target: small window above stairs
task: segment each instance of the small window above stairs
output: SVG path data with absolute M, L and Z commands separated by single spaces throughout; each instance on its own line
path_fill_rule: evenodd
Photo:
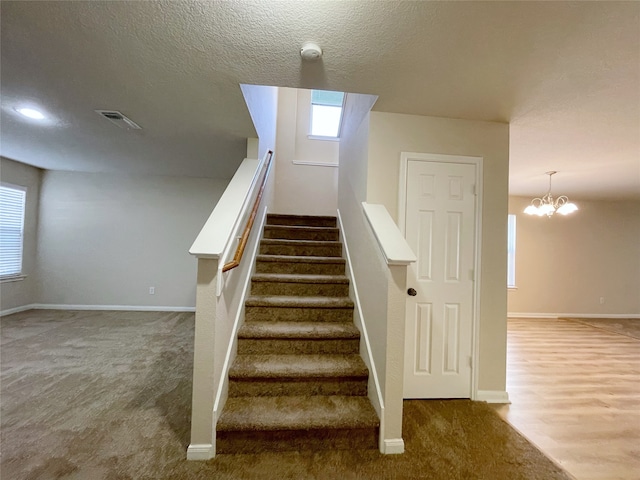
M 349 281 L 345 275 L 345 265 L 335 217 L 316 217 L 269 214 L 267 219 L 251 286 L 251 294 L 245 302 L 245 321 L 238 333 L 238 354 L 229 372 L 229 397 L 217 424 L 216 449 L 218 453 L 250 453 L 264 451 L 339 449 L 378 449 L 379 419 L 367 396 L 368 370 L 359 353 L 360 333 L 353 323 L 353 303 L 349 296 Z

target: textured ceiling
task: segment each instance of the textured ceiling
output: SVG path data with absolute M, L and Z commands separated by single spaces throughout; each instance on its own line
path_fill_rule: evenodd
M 537 196 L 547 189 L 546 170 L 558 170 L 553 190 L 580 198 L 640 198 L 640 2 L 441 2 L 359 1 L 326 2 L 293 0 L 250 2 L 2 2 L 2 125 L 2 155 L 46 168 L 98 171 L 122 171 L 229 177 L 242 157 L 245 137 L 256 135 L 239 89 L 239 83 L 321 88 L 379 95 L 375 110 L 402 113 L 511 122 L 510 193 Z M 40 105 L 56 118 L 54 125 L 40 126 L 18 119 L 12 108 L 25 100 Z M 139 132 L 121 131 L 94 113 L 94 109 L 118 109 L 145 128 Z M 316 40 L 324 49 L 323 62 L 303 65 L 298 54 L 301 43 Z

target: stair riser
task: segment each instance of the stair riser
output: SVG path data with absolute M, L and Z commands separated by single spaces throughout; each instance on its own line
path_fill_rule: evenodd
M 359 339 L 329 339 L 325 340 L 279 339 L 238 339 L 238 354 L 304 354 L 355 354 L 359 353 Z
M 337 230 L 330 229 L 324 230 L 309 230 L 281 227 L 275 227 L 265 226 L 263 238 L 276 239 L 305 240 L 322 241 L 337 241 L 339 238 Z
M 256 453 L 268 451 L 330 450 L 377 449 L 377 428 L 364 428 L 362 429 L 329 429 L 270 431 L 262 431 L 218 432 L 216 442 L 216 453 Z
M 365 396 L 367 393 L 367 379 L 343 379 L 339 378 L 331 379 L 319 379 L 305 380 L 301 379 L 289 380 L 263 380 L 249 379 L 237 380 L 230 377 L 229 384 L 229 397 L 288 396 L 344 395 L 351 396 Z
M 256 261 L 256 273 L 271 273 L 294 274 L 330 275 L 344 275 L 345 271 L 345 264 L 341 263 L 333 264 L 290 262 L 272 262 Z
M 275 321 L 294 322 L 298 321 L 303 322 L 353 322 L 353 308 L 304 308 L 282 307 L 247 306 L 245 310 L 245 321 Z
M 339 242 L 334 245 L 282 245 L 266 244 L 262 243 L 260 246 L 260 254 L 275 255 L 308 256 L 340 257 L 342 252 L 342 246 Z
M 324 296 L 341 297 L 348 296 L 349 292 L 349 285 L 342 283 L 337 284 L 329 283 L 324 284 L 304 283 L 272 282 L 252 281 L 251 292 L 252 295 L 271 295 L 276 296 L 280 295 L 289 296 Z
M 301 217 L 281 216 L 269 214 L 267 216 L 266 225 L 281 225 L 300 226 L 323 227 L 331 227 L 335 228 L 337 225 L 337 221 L 335 217 Z

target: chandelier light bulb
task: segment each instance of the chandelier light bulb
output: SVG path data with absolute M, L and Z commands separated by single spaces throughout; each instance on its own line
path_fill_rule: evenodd
M 564 215 L 567 215 L 574 212 L 574 211 L 578 210 L 578 207 L 573 203 L 565 203 L 558 208 L 557 213 Z

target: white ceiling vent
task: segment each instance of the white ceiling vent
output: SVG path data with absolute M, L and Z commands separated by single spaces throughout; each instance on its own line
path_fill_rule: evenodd
M 94 110 L 99 114 L 105 118 L 119 127 L 125 129 L 143 129 L 140 126 L 120 112 L 116 111 L 102 110 Z

